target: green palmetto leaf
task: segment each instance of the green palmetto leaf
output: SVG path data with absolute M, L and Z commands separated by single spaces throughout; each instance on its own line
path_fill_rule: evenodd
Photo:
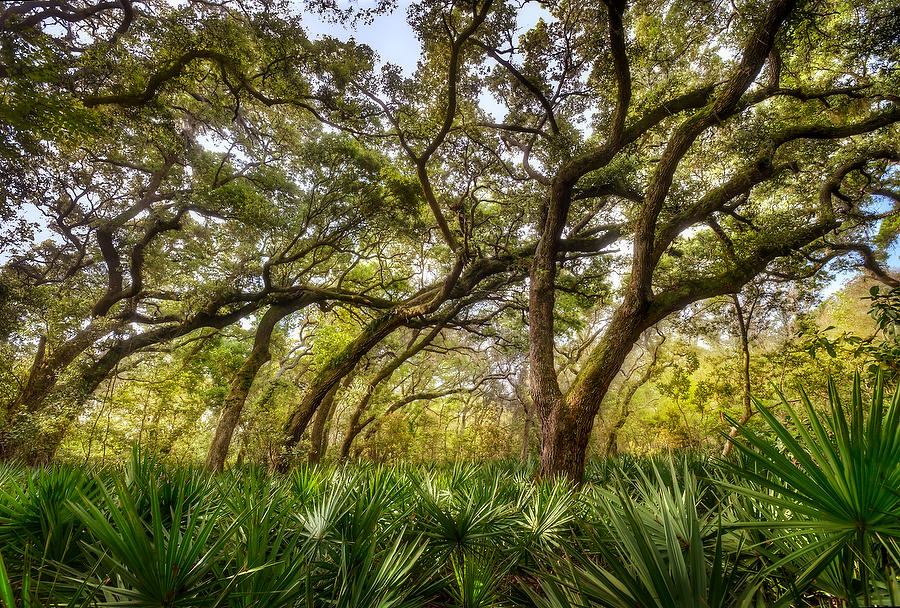
M 163 514 L 159 497 L 154 487 L 149 491 L 150 521 L 143 520 L 132 491 L 120 477 L 115 483 L 115 493 L 102 486 L 99 504 L 86 500 L 79 504 L 70 503 L 70 507 L 97 542 L 84 545 L 86 551 L 104 564 L 112 579 L 103 589 L 109 598 L 106 605 L 161 606 L 192 606 L 213 605 L 220 601 L 219 595 L 227 591 L 231 583 L 217 576 L 217 563 L 240 518 L 236 518 L 230 525 L 223 525 L 218 518 L 222 511 L 217 508 L 207 510 L 195 508 L 185 512 L 180 502 L 176 502 L 169 514 Z
M 453 608 L 489 608 L 502 605 L 500 595 L 500 586 L 504 575 L 508 572 L 510 564 L 506 563 L 502 557 L 494 554 L 477 555 L 470 553 L 465 553 L 459 556 L 454 556 L 451 561 L 454 573 L 455 585 L 451 589 L 452 604 Z
M 296 516 L 300 526 L 300 531 L 304 546 L 304 553 L 315 557 L 324 553 L 328 547 L 338 541 L 340 537 L 340 520 L 351 508 L 349 493 L 346 488 L 334 487 L 317 500 L 308 504 L 305 510 Z
M 738 522 L 742 526 L 785 531 L 776 539 L 784 545 L 783 555 L 770 566 L 773 570 L 796 562 L 798 569 L 794 584 L 800 589 L 810 584 L 839 557 L 854 563 L 866 594 L 866 573 L 871 571 L 870 557 L 875 538 L 900 539 L 900 444 L 900 390 L 885 407 L 883 381 L 879 375 L 868 406 L 863 399 L 860 377 L 856 375 L 849 404 L 845 409 L 833 381 L 829 381 L 829 406 L 826 414 L 819 414 L 805 393 L 800 394 L 806 422 L 780 392 L 781 406 L 793 424 L 790 429 L 778 420 L 772 411 L 756 400 L 760 415 L 785 448 L 779 449 L 765 438 L 740 425 L 741 437 L 735 444 L 744 454 L 743 464 L 726 464 L 743 483 L 721 482 L 723 488 L 771 505 L 782 513 L 781 517 L 768 520 Z M 791 544 L 791 535 L 802 540 Z
M 425 548 L 422 543 L 403 543 L 399 537 L 394 542 L 383 550 L 379 550 L 374 542 L 362 543 L 355 545 L 346 544 L 341 547 L 341 554 L 338 581 L 335 586 L 335 600 L 332 605 L 343 608 L 409 608 L 425 604 L 418 596 L 416 584 L 408 584 L 407 578 L 411 570 L 421 556 Z
M 0 488 L 0 546 L 18 554 L 20 561 L 26 546 L 42 553 L 45 559 L 63 562 L 76 558 L 74 548 L 83 535 L 75 517 L 66 505 L 67 501 L 77 499 L 81 495 L 96 496 L 96 486 L 93 481 L 84 471 L 70 467 L 56 466 L 28 472 L 26 478 L 22 482 L 10 480 Z
M 233 608 L 272 608 L 293 606 L 305 594 L 307 563 L 300 551 L 301 535 L 293 526 L 293 504 L 288 501 L 288 491 L 280 482 L 266 475 L 249 472 L 243 479 L 227 480 L 220 488 L 224 503 L 238 522 L 233 539 L 234 558 L 230 563 L 233 569 L 234 586 L 228 600 Z
M 478 487 L 477 483 L 464 489 L 460 489 L 461 481 L 454 479 L 451 487 L 457 489 L 457 493 L 443 493 L 427 482 L 419 488 L 418 501 L 422 525 L 426 536 L 434 547 L 444 552 L 445 556 L 451 552 L 476 552 L 489 547 L 501 538 L 506 539 L 512 528 L 511 506 L 497 499 L 498 487 L 495 480 L 491 485 Z
M 610 540 L 597 539 L 592 543 L 599 551 L 600 563 L 576 553 L 571 571 L 542 580 L 543 596 L 530 592 L 532 599 L 544 608 L 559 608 L 563 606 L 654 607 L 666 608 L 709 607 L 731 607 L 748 605 L 756 587 L 749 573 L 739 567 L 740 547 L 731 555 L 724 548 L 722 527 L 716 524 L 712 552 L 704 544 L 708 519 L 697 511 L 696 481 L 686 469 L 684 486 L 679 485 L 673 474 L 671 487 L 664 486 L 658 470 L 655 474 L 656 498 L 648 504 L 637 502 L 619 482 L 616 494 L 607 494 L 601 505 L 605 529 Z
M 10 580 L 2 554 L 0 552 L 0 602 L 1 600 L 4 608 L 16 608 L 14 597 Z
M 515 541 L 519 551 L 526 552 L 537 558 L 538 554 L 559 550 L 568 544 L 566 540 L 574 520 L 577 495 L 569 485 L 559 480 L 550 483 L 530 484 L 525 485 L 525 491 L 518 497 L 516 511 L 521 513 L 516 530 Z

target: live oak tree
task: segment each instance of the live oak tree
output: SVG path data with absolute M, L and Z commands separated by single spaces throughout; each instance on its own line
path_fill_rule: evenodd
M 588 439 L 613 381 L 640 336 L 655 324 L 700 300 L 739 292 L 746 283 L 812 275 L 843 257 L 889 285 L 897 282 L 883 264 L 897 233 L 898 12 L 890 1 L 778 0 L 732 3 L 560 2 L 542 6 L 495 0 L 424 0 L 412 5 L 407 16 L 423 47 L 418 67 L 410 76 L 391 64 L 379 66 L 370 48 L 329 38 L 310 40 L 297 13 L 271 3 L 13 3 L 1 13 L 3 162 L 21 153 L 23 169 L 4 184 L 3 214 L 28 205 L 43 214 L 54 239 L 16 251 L 3 268 L 3 290 L 27 304 L 25 319 L 10 336 L 30 357 L 15 359 L 23 383 L 9 398 L 8 414 L 29 416 L 51 402 L 79 405 L 121 361 L 142 349 L 246 320 L 258 327 L 251 353 L 231 382 L 208 465 L 220 468 L 254 378 L 268 357 L 267 334 L 276 324 L 310 306 L 341 306 L 364 320 L 357 334 L 317 368 L 285 422 L 282 445 L 288 454 L 346 380 L 394 332 L 419 329 L 425 338 L 461 305 L 498 324 L 489 311 L 516 307 L 527 316 L 530 405 L 541 423 L 541 473 L 581 481 Z M 610 312 L 578 357 L 560 364 L 585 318 L 600 305 Z M 2 243 L 29 243 L 17 222 Z M 362 396 L 349 429 L 355 432 L 368 406 Z M 516 300 L 515 289 L 528 290 L 527 306 Z
M 14 256 L 7 267 L 15 280 L 43 293 L 48 311 L 35 310 L 36 321 L 46 323 L 55 315 L 85 319 L 76 327 L 48 327 L 41 335 L 27 380 L 6 408 L 14 424 L 19 414 L 36 414 L 50 402 L 63 402 L 73 414 L 122 359 L 141 349 L 206 328 L 221 328 L 262 310 L 264 328 L 291 312 L 316 303 L 345 301 L 383 307 L 388 300 L 356 291 L 361 283 L 374 290 L 366 274 L 352 274 L 360 261 L 379 247 L 362 243 L 365 231 L 378 222 L 369 205 L 374 187 L 360 181 L 379 171 L 377 161 L 353 153 L 351 148 L 325 137 L 294 151 L 295 161 L 315 157 L 315 170 L 304 174 L 299 164 L 293 165 L 296 177 L 310 180 L 307 193 L 290 182 L 274 180 L 264 166 L 235 171 L 223 153 L 218 160 L 190 157 L 163 162 L 158 170 L 141 168 L 134 153 L 127 162 L 103 157 L 95 162 L 100 169 L 128 162 L 128 171 L 147 171 L 152 185 L 147 189 L 138 177 L 129 191 L 124 175 L 99 176 L 100 170 L 91 171 L 88 185 L 58 177 L 59 191 L 45 190 L 39 208 L 47 207 L 55 229 L 66 238 L 40 245 L 40 255 Z M 226 409 L 235 410 L 238 394 L 260 356 L 254 353 L 236 381 Z M 171 183 L 163 178 L 179 160 L 178 173 L 190 166 L 189 182 Z M 97 203 L 98 184 L 110 183 L 110 192 Z M 341 253 L 350 242 L 355 250 L 352 254 Z M 105 266 L 105 276 L 95 273 L 99 264 Z M 358 170 L 346 170 L 347 164 L 360 163 Z M 321 165 L 331 155 L 335 163 Z M 68 297 L 49 298 L 54 292 Z M 337 215 L 343 205 L 347 215 Z
M 882 276 L 877 253 L 865 245 L 882 217 L 871 195 L 890 190 L 891 164 L 896 162 L 896 33 L 889 29 L 891 5 L 776 2 L 743 6 L 626 4 L 617 2 L 594 6 L 563 2 L 519 38 L 513 7 L 486 2 L 427 3 L 412 10 L 412 20 L 424 44 L 424 59 L 413 79 L 399 80 L 393 72 L 380 93 L 361 83 L 360 96 L 372 98 L 419 182 L 449 249 L 472 256 L 480 242 L 465 217 L 472 204 L 452 196 L 456 184 L 471 182 L 454 155 L 473 149 L 488 150 L 499 175 L 482 171 L 492 200 L 502 207 L 527 208 L 520 233 L 538 235 L 528 280 L 531 391 L 542 425 L 542 473 L 581 480 L 586 446 L 609 385 L 641 332 L 694 301 L 737 291 L 751 279 L 803 261 L 814 270 L 839 254 L 852 253 Z M 614 315 L 570 386 L 561 389 L 554 354 L 555 305 L 561 276 L 595 273 L 599 257 L 621 282 Z M 605 248 L 566 261 L 564 238 L 602 238 Z M 485 89 L 506 107 L 504 117 L 493 121 L 476 102 Z M 441 198 L 458 217 L 458 226 L 446 227 Z M 429 175 L 443 153 L 441 192 Z
M 318 303 L 348 302 L 379 307 L 391 303 L 382 296 L 393 280 L 389 273 L 359 272 L 360 263 L 384 253 L 378 239 L 388 229 L 400 234 L 409 227 L 400 186 L 390 193 L 394 180 L 377 154 L 363 149 L 344 136 L 325 134 L 299 97 L 277 113 L 264 111 L 276 101 L 261 94 L 247 78 L 291 58 L 308 58 L 311 44 L 289 21 L 268 20 L 266 8 L 257 5 L 251 18 L 200 4 L 144 13 L 132 24 L 117 30 L 112 42 L 104 37 L 106 7 L 88 7 L 73 18 L 80 35 L 95 43 L 86 49 L 59 43 L 37 26 L 45 21 L 70 23 L 68 12 L 26 4 L 3 13 L 7 65 L 3 75 L 12 95 L 4 97 L 10 148 L 35 154 L 42 161 L 19 177 L 25 185 L 3 200 L 43 217 L 39 228 L 53 237 L 28 248 L 26 239 L 10 240 L 3 284 L 35 303 L 28 311 L 26 332 L 9 337 L 33 354 L 21 384 L 7 399 L 4 453 L 35 459 L 51 457 L 68 421 L 78 415 L 84 402 L 122 360 L 140 350 L 207 328 L 220 329 L 258 312 L 271 316 Z M 54 86 L 51 109 L 18 98 L 19 77 L 37 79 L 53 68 L 72 74 L 65 82 L 28 82 L 38 87 Z M 62 409 L 62 424 L 52 435 L 34 442 L 26 429 L 49 404 Z M 84 123 L 66 122 L 66 129 L 45 133 L 47 119 L 38 113 L 58 109 L 65 120 L 74 111 Z M 41 45 L 62 49 L 50 65 L 32 66 L 29 53 Z M 239 374 L 225 411 L 234 411 L 257 354 Z M 279 86 L 303 87 L 304 97 L 316 94 L 302 79 L 280 79 Z M 366 50 L 341 55 L 341 62 L 366 59 Z M 41 453 L 22 453 L 38 445 Z M 36 346 L 26 346 L 36 333 Z
M 898 113 L 879 90 L 870 96 L 859 114 L 856 93 L 841 94 L 837 82 L 849 74 L 832 75 L 811 94 L 839 91 L 831 108 L 846 100 L 844 117 L 832 114 L 824 125 L 802 109 L 822 102 L 803 91 L 790 91 L 788 64 L 813 61 L 812 49 L 784 48 L 778 43 L 797 19 L 789 3 L 773 3 L 754 19 L 732 65 L 723 65 L 723 84 L 707 91 L 697 87 L 691 94 L 703 95 L 677 109 L 699 108 L 676 116 L 672 125 L 656 137 L 640 130 L 641 120 L 655 119 L 652 109 L 629 124 L 626 114 L 639 100 L 633 99 L 631 65 L 619 20 L 627 16 L 622 7 L 610 7 L 607 16 L 617 98 L 607 123 L 608 133 L 603 144 L 566 163 L 551 181 L 548 196 L 548 217 L 543 234 L 547 255 L 539 250 L 531 273 L 532 390 L 544 419 L 544 473 L 581 477 L 585 444 L 609 383 L 636 339 L 645 328 L 691 302 L 735 290 L 782 257 L 823 242 L 838 230 L 851 238 L 856 220 L 831 202 L 834 194 L 851 172 L 896 156 L 877 139 L 862 143 L 846 137 L 872 132 L 894 123 Z M 618 209 L 627 219 L 631 253 L 621 303 L 604 335 L 566 395 L 558 390 L 552 359 L 553 244 L 566 229 L 578 182 L 590 172 L 606 167 L 643 137 L 653 141 L 645 173 L 636 179 L 639 195 Z M 684 237 L 685 229 L 706 224 L 709 228 Z M 769 57 L 769 75 L 755 83 Z M 813 187 L 801 176 L 819 174 Z M 781 112 L 789 112 L 792 120 L 775 120 Z M 826 144 L 808 145 L 806 139 L 823 140 Z M 849 150 L 838 148 L 831 140 L 840 140 Z M 853 83 L 852 87 L 878 85 Z

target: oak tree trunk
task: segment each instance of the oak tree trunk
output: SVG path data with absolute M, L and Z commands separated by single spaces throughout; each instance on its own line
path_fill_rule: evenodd
M 308 463 L 312 465 L 319 464 L 324 457 L 327 448 L 327 431 L 330 421 L 334 414 L 337 403 L 335 396 L 339 385 L 337 383 L 322 401 L 316 414 L 310 433 L 311 446 L 308 456 Z
M 459 257 L 451 271 L 439 285 L 410 299 L 404 304 L 383 314 L 367 326 L 356 339 L 346 346 L 342 352 L 330 360 L 319 373 L 299 404 L 290 414 L 284 428 L 285 436 L 282 449 L 273 468 L 279 471 L 286 471 L 293 451 L 322 401 L 331 389 L 354 370 L 361 359 L 373 348 L 390 334 L 413 318 L 420 317 L 433 313 L 451 296 L 455 288 L 470 289 L 483 277 L 477 272 L 473 272 L 467 280 L 459 281 L 465 262 L 465 257 Z
M 301 401 L 291 413 L 284 427 L 285 437 L 282 451 L 275 468 L 283 472 L 287 470 L 291 453 L 303 435 L 316 412 L 327 395 L 341 380 L 351 373 L 362 358 L 377 344 L 407 320 L 393 312 L 385 315 L 371 324 L 338 355 L 332 358 L 318 374 L 304 395 Z
M 222 410 L 209 449 L 205 464 L 206 468 L 211 471 L 223 471 L 233 435 L 238 423 L 251 387 L 260 369 L 271 357 L 270 349 L 271 337 L 277 323 L 286 316 L 299 308 L 300 304 L 293 305 L 274 305 L 269 308 L 261 319 L 257 328 L 251 353 L 231 381 L 228 392 L 223 402 Z
M 741 425 L 746 424 L 752 416 L 751 397 L 750 358 L 748 324 L 751 319 L 744 317 L 744 313 L 738 294 L 733 294 L 732 298 L 738 321 L 740 342 L 742 355 L 742 391 L 743 411 L 737 422 Z M 722 450 L 721 457 L 727 458 L 733 447 L 733 440 L 737 435 L 740 429 L 736 426 L 732 426 Z
M 627 302 L 617 311 L 601 341 L 589 357 L 567 393 L 554 400 L 548 399 L 544 395 L 532 393 L 542 427 L 541 477 L 564 477 L 576 484 L 582 484 L 588 444 L 596 417 L 611 384 L 637 339 L 648 323 L 646 307 L 630 308 Z

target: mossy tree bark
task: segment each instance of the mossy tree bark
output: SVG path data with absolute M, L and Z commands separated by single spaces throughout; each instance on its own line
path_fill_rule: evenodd
M 681 231 L 684 218 L 669 219 L 660 227 L 660 215 L 681 161 L 702 134 L 736 112 L 742 97 L 756 78 L 772 48 L 778 32 L 793 7 L 796 0 L 774 0 L 746 43 L 736 70 L 711 101 L 700 103 L 702 109 L 685 119 L 673 130 L 649 179 L 645 192 L 637 198 L 633 227 L 631 269 L 622 300 L 606 330 L 565 394 L 560 388 L 554 361 L 554 310 L 558 253 L 574 192 L 582 176 L 608 165 L 628 144 L 640 135 L 644 119 L 627 126 L 632 90 L 623 19 L 625 2 L 607 2 L 608 34 L 616 81 L 616 100 L 605 144 L 565 163 L 550 182 L 540 238 L 530 272 L 529 299 L 529 323 L 531 391 L 542 426 L 541 476 L 567 478 L 577 484 L 582 482 L 587 448 L 596 417 L 611 383 L 640 334 L 659 319 L 695 300 L 736 289 L 752 274 L 742 265 L 728 276 L 694 285 L 685 283 L 669 294 L 653 295 L 653 274 L 665 250 Z M 718 207 L 714 205 L 723 194 L 729 199 L 774 174 L 771 163 L 757 163 L 728 182 L 722 191 L 688 210 L 700 217 Z
M 211 471 L 219 471 L 223 470 L 234 433 L 237 427 L 251 387 L 260 369 L 271 358 L 270 345 L 272 335 L 276 326 L 283 318 L 305 306 L 306 302 L 301 300 L 294 303 L 270 306 L 258 323 L 251 352 L 230 382 L 228 391 L 224 399 L 221 411 L 208 452 L 205 463 L 206 468 Z
M 738 323 L 740 344 L 742 357 L 741 376 L 743 411 L 737 422 L 740 426 L 746 424 L 752 416 L 753 412 L 751 405 L 751 387 L 750 366 L 751 360 L 749 342 L 749 325 L 753 311 L 747 311 L 746 315 L 741 303 L 739 294 L 732 294 L 732 300 Z M 727 458 L 733 447 L 733 440 L 739 432 L 738 426 L 732 426 L 723 447 L 721 454 L 722 458 Z

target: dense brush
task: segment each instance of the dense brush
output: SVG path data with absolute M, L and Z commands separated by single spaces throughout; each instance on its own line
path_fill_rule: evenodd
M 303 467 L 279 477 L 253 466 L 211 475 L 198 468 L 170 466 L 139 450 L 120 468 L 54 467 L 31 469 L 0 466 L 0 600 L 4 606 L 175 606 L 399 608 L 428 607 L 572 606 L 730 608 L 753 605 L 895 605 L 900 597 L 895 571 L 900 567 L 900 397 L 886 398 L 880 383 L 867 401 L 857 381 L 845 405 L 834 385 L 824 414 L 803 396 L 803 416 L 786 399 L 774 409 L 757 404 L 766 428 L 744 429 L 728 462 L 689 453 L 641 459 L 631 456 L 592 462 L 583 487 L 534 479 L 534 463 L 461 464 L 425 467 L 360 465 Z

